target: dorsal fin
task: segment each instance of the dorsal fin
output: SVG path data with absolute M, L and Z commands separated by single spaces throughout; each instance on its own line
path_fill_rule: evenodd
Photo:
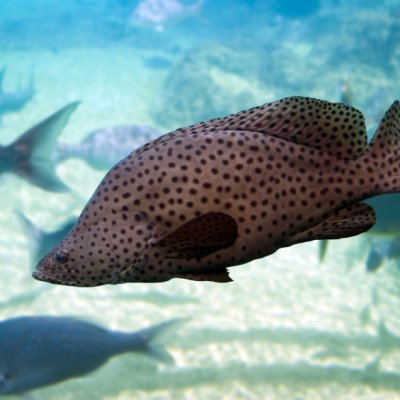
M 327 152 L 341 159 L 357 159 L 365 152 L 367 145 L 367 135 L 364 117 L 360 111 L 350 106 L 340 103 L 333 103 L 323 100 L 297 96 L 293 96 L 224 117 L 203 122 L 168 133 L 138 149 L 135 154 L 149 149 L 178 137 L 194 134 L 201 134 L 205 132 L 226 130 L 255 131 L 278 137 L 283 139 Z
M 304 97 L 295 97 L 286 98 L 235 114 L 217 122 L 218 130 L 238 130 L 255 131 L 278 137 L 292 142 L 328 152 L 342 159 L 355 159 L 363 154 L 367 146 L 367 136 L 364 117 L 360 111 L 350 106 L 340 103 L 332 103 L 327 101 Z

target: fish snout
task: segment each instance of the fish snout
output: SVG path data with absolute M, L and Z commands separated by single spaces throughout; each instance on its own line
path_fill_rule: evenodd
M 38 264 L 35 270 L 32 275 L 34 279 L 45 282 L 59 284 L 66 284 L 62 278 L 64 274 L 67 275 L 71 272 L 71 268 L 68 268 L 68 264 L 63 264 L 56 262 L 58 255 L 52 252 L 44 257 Z

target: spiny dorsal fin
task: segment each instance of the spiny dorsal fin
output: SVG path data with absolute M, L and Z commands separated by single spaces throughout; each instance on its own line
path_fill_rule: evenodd
M 219 212 L 210 212 L 194 218 L 190 220 L 171 233 L 162 238 L 156 242 L 157 246 L 166 248 L 166 257 L 171 258 L 197 258 L 206 256 L 214 252 L 232 245 L 236 240 L 238 233 L 238 227 L 235 220 L 229 215 Z
M 284 246 L 289 246 L 294 244 L 313 240 L 332 239 L 336 239 L 354 236 L 364 232 L 371 228 L 375 222 L 375 213 L 372 207 L 363 203 L 357 203 L 337 211 L 327 219 L 317 225 L 295 235 Z
M 168 133 L 156 140 L 147 144 L 136 151 L 135 154 L 182 136 L 207 132 L 227 130 L 254 131 L 263 133 L 327 152 L 343 159 L 357 159 L 365 152 L 367 145 L 367 136 L 364 117 L 360 111 L 350 106 L 340 103 L 333 103 L 308 97 L 293 96 L 224 117 L 203 122 Z
M 360 111 L 348 105 L 310 98 L 296 96 L 287 98 L 232 115 L 218 122 L 218 130 L 238 130 L 255 131 L 278 137 L 292 142 L 328 152 L 342 159 L 356 159 L 364 153 L 367 146 L 367 136 L 364 117 Z

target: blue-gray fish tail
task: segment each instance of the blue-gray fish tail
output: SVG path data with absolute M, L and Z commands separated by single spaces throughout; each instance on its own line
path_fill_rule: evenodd
M 38 249 L 43 245 L 41 244 L 44 240 L 44 234 L 42 230 L 37 227 L 34 223 L 21 212 L 15 209 L 15 213 L 21 225 L 28 240 L 29 246 L 29 250 L 31 257 L 31 264 L 37 261 L 36 258 L 36 254 L 38 253 Z
M 79 105 L 79 102 L 72 102 L 48 117 L 24 133 L 15 141 L 6 148 L 6 151 L 14 154 L 18 160 L 12 168 L 13 172 L 35 185 L 43 189 L 56 192 L 59 192 L 68 190 L 67 186 L 57 177 L 55 170 L 55 165 L 52 156 L 57 139 L 68 122 L 71 115 Z
M 169 365 L 173 365 L 174 361 L 173 357 L 165 350 L 161 343 L 166 336 L 180 328 L 182 325 L 188 321 L 188 318 L 176 318 L 142 330 L 136 334 L 143 340 L 144 344 L 143 353 L 157 360 Z

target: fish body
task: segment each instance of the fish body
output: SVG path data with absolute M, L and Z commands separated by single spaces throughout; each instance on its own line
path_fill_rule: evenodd
M 145 354 L 165 363 L 170 363 L 174 360 L 157 342 L 162 334 L 175 327 L 183 320 L 174 319 L 134 333 L 127 333 L 108 330 L 93 324 L 68 317 L 32 316 L 25 316 L 6 320 L 0 322 L 0 395 L 20 394 L 31 390 L 60 382 L 70 378 L 81 376 L 93 371 L 115 355 L 127 352 L 136 352 Z
M 9 145 L 0 145 L 0 174 L 7 173 L 13 173 L 26 180 L 32 184 L 45 190 L 60 192 L 68 189 L 55 173 L 55 163 L 51 160 L 51 155 L 57 139 L 73 113 L 79 104 L 79 102 L 72 102 L 43 120 L 25 132 Z
M 399 120 L 400 106 L 396 101 L 385 115 L 372 142 L 368 146 L 363 115 L 358 110 L 342 104 L 301 97 L 291 97 L 222 118 L 201 123 L 174 131 L 144 145 L 119 163 L 107 174 L 86 206 L 74 227 L 64 240 L 42 259 L 33 275 L 37 279 L 59 284 L 79 286 L 93 286 L 131 282 L 157 282 L 177 278 L 230 282 L 227 267 L 238 265 L 272 254 L 279 248 L 310 240 L 348 237 L 365 231 L 375 224 L 374 209 L 359 201 L 376 195 L 400 190 L 400 174 L 397 166 L 400 144 Z
M 3 115 L 7 113 L 15 112 L 20 110 L 34 97 L 35 93 L 33 78 L 31 78 L 26 87 L 19 89 L 14 91 L 8 92 L 3 91 L 2 85 L 4 76 L 5 69 L 3 68 L 0 72 L 0 120 Z
M 55 161 L 60 162 L 70 158 L 78 158 L 83 160 L 92 167 L 99 170 L 108 170 L 119 161 L 125 157 L 134 149 L 145 143 L 154 137 L 158 136 L 158 132 L 148 127 L 139 125 L 119 125 L 108 128 L 99 129 L 92 132 L 80 143 L 73 144 L 61 143 L 57 144 L 55 155 Z
M 169 20 L 198 12 L 202 7 L 204 0 L 199 0 L 195 3 L 191 5 L 184 5 L 180 0 L 141 0 L 133 12 L 131 17 L 131 21 L 136 24 L 150 24 L 154 26 L 156 30 L 161 31 L 164 29 L 163 24 Z

